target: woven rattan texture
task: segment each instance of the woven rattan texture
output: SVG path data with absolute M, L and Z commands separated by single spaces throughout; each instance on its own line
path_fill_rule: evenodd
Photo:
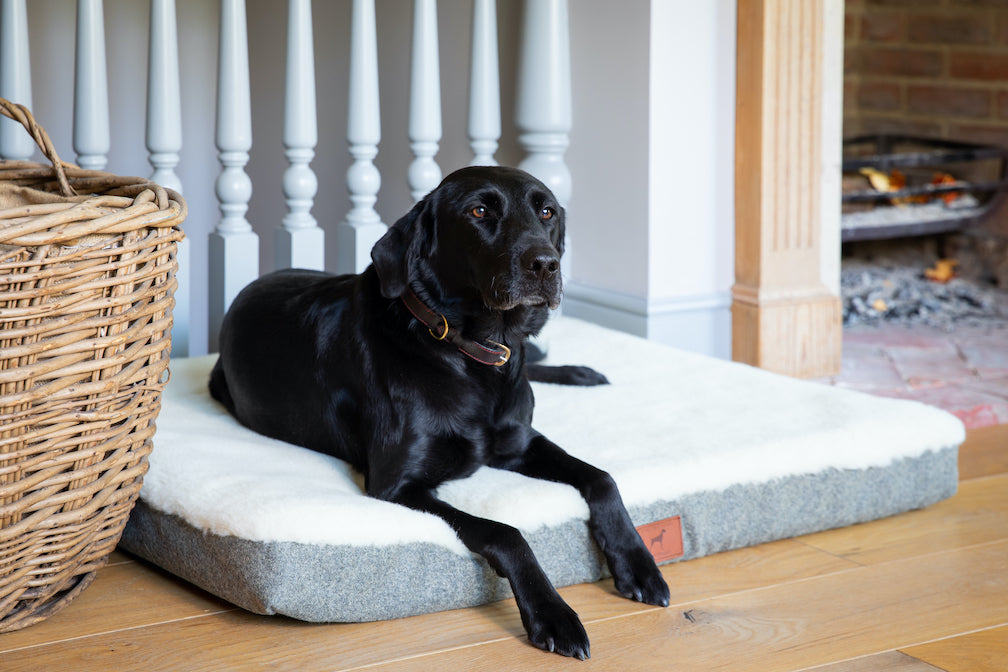
M 89 584 L 118 541 L 145 475 L 163 385 L 167 382 L 177 245 L 186 208 L 180 196 L 141 178 L 126 178 L 61 164 L 66 181 L 58 179 L 52 166 L 27 162 L 0 162 L 0 632 L 25 627 L 56 612 Z

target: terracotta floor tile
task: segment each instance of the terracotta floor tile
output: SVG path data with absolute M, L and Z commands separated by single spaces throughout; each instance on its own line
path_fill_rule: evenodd
M 846 388 L 870 391 L 874 389 L 885 388 L 900 389 L 904 387 L 903 379 L 883 349 L 873 345 L 844 343 L 840 374 L 833 379 L 832 383 Z
M 1008 376 L 1008 341 L 1001 343 L 997 343 L 990 341 L 971 341 L 966 343 L 959 343 L 958 347 L 968 366 L 975 370 L 978 376 L 982 378 L 998 378 Z
M 1003 377 L 991 378 L 985 378 L 969 385 L 972 388 L 989 395 L 995 396 L 1008 401 L 1008 375 Z
M 975 378 L 973 370 L 961 356 L 956 345 L 948 341 L 937 341 L 925 347 L 900 345 L 887 347 L 886 352 L 893 362 L 896 369 L 910 387 L 934 387 L 950 382 L 969 381 Z
M 925 327 L 899 325 L 861 326 L 844 328 L 842 368 L 840 374 L 818 382 L 889 397 L 917 400 L 956 414 L 970 429 L 1008 422 L 1008 325 L 958 326 L 951 331 Z
M 937 387 L 902 391 L 880 390 L 872 392 L 881 396 L 914 400 L 949 411 L 960 418 L 968 428 L 976 428 L 1008 422 L 1008 400 L 984 392 L 971 387 L 957 384 L 949 384 Z
M 880 346 L 927 347 L 948 340 L 948 333 L 935 329 L 910 327 L 899 325 L 876 327 L 860 325 L 855 327 L 844 328 L 843 339 L 844 344 L 863 344 Z

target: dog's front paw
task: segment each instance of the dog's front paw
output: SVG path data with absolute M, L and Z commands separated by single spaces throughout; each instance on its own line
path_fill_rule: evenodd
M 670 599 L 670 592 L 666 582 L 650 553 L 644 548 L 630 550 L 610 568 L 613 574 L 616 589 L 625 597 L 647 604 L 658 606 L 667 607 Z
M 527 619 L 526 625 L 529 641 L 538 648 L 566 656 L 584 660 L 590 657 L 590 646 L 587 634 L 576 613 L 565 602 L 559 601 L 541 605 Z
M 572 386 L 594 386 L 610 384 L 605 375 L 587 366 L 573 365 L 552 365 L 530 364 L 525 368 L 530 381 Z

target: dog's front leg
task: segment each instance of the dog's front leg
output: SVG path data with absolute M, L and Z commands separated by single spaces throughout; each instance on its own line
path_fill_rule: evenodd
M 445 520 L 456 532 L 468 549 L 484 557 L 498 574 L 509 581 L 517 603 L 522 621 L 531 643 L 540 648 L 584 660 L 590 656 L 588 637 L 577 615 L 560 597 L 543 571 L 526 541 L 517 529 L 505 524 L 481 518 L 462 512 L 439 499 L 430 491 L 419 486 L 401 488 L 388 499 L 410 508 L 434 514 Z
M 589 506 L 589 526 L 595 539 L 606 558 L 617 589 L 623 596 L 653 605 L 668 606 L 670 594 L 668 587 L 653 558 L 634 527 L 614 481 L 609 474 L 570 455 L 541 435 L 534 434 L 527 449 L 523 454 L 494 466 L 511 470 L 532 477 L 571 485 L 579 491 Z

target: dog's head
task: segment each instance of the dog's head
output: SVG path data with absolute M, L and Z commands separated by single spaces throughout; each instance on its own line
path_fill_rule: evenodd
M 522 170 L 500 167 L 468 167 L 450 174 L 406 215 L 395 223 L 373 248 L 371 255 L 380 280 L 382 294 L 388 298 L 398 298 L 414 281 L 435 290 L 445 299 L 467 301 L 480 300 L 490 310 L 505 311 L 521 306 L 558 307 L 562 292 L 560 266 L 565 227 L 565 214 L 552 193 L 543 183 Z

